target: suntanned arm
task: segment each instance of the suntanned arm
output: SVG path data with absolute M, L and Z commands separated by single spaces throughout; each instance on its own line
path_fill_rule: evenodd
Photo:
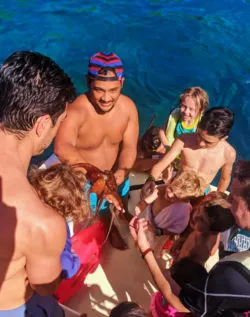
M 154 165 L 161 159 L 157 158 L 136 158 L 135 162 L 133 166 L 133 170 L 137 171 L 138 172 L 145 172 L 149 171 L 152 167 Z
M 65 161 L 71 164 L 79 163 L 81 162 L 86 162 L 80 152 L 76 147 L 79 130 L 84 120 L 83 119 L 84 113 L 80 113 L 85 110 L 77 111 L 76 108 L 75 103 L 69 105 L 67 112 L 67 117 L 61 125 L 55 139 L 54 150 L 55 154 L 59 157 L 61 161 Z M 76 102 L 79 102 L 77 98 Z
M 150 173 L 155 179 L 158 179 L 165 168 L 167 168 L 181 152 L 184 146 L 184 142 L 180 139 L 182 138 L 177 138 L 179 139 L 176 139 L 170 149 L 159 162 L 154 165 Z
M 156 284 L 169 304 L 179 312 L 189 312 L 189 310 L 184 306 L 179 298 L 173 293 L 170 283 L 162 273 L 162 272 L 158 265 L 152 252 L 150 252 L 146 254 L 145 259 L 147 263 L 153 278 Z M 172 280 L 171 284 L 174 284 L 176 290 L 175 293 L 178 294 L 180 293 L 180 287 L 171 279 L 170 274 L 167 278 Z
M 31 236 L 28 247 L 26 251 L 26 256 L 27 260 L 26 265 L 26 269 L 29 281 L 33 289 L 35 289 L 39 294 L 43 296 L 52 294 L 56 289 L 60 281 L 61 267 L 61 263 L 60 256 L 65 246 L 66 240 L 66 224 L 63 218 L 48 207 L 44 207 L 50 209 L 51 216 L 46 218 L 45 220 L 41 218 L 41 221 L 33 225 Z M 37 206 L 39 209 L 43 207 Z
M 129 171 L 132 167 L 135 161 L 137 152 L 137 144 L 139 132 L 138 113 L 134 104 L 130 99 L 129 112 L 129 118 L 127 126 L 123 136 L 122 146 L 118 162 L 118 169 L 115 173 L 117 184 L 121 184 L 124 180 L 124 178 L 128 176 Z
M 161 128 L 160 129 L 159 134 L 161 141 L 165 146 L 169 146 L 169 142 L 167 138 L 165 133 L 165 129 Z
M 231 179 L 232 171 L 234 162 L 235 162 L 236 157 L 236 153 L 234 149 L 231 149 L 231 150 L 227 158 L 226 157 L 226 162 L 222 168 L 221 175 L 219 182 L 217 191 L 222 192 L 226 191 L 230 183 Z

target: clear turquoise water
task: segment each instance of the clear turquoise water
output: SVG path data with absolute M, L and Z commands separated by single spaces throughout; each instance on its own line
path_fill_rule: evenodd
M 130 96 L 136 103 L 139 111 L 141 132 L 145 129 L 153 115 L 157 114 L 157 124 L 162 124 L 172 107 L 177 104 L 180 92 L 188 86 L 199 85 L 209 93 L 212 106 L 223 105 L 231 107 L 236 112 L 236 122 L 230 137 L 230 142 L 236 147 L 239 157 L 249 159 L 250 99 L 250 30 L 248 26 L 250 17 L 250 1 L 236 0 L 181 0 L 126 0 L 72 1 L 62 0 L 58 1 L 34 0 L 0 0 L 0 62 L 15 50 L 35 50 L 50 56 L 71 76 L 79 94 L 85 90 L 85 75 L 89 56 L 99 50 L 116 52 L 124 61 L 126 78 L 124 93 Z

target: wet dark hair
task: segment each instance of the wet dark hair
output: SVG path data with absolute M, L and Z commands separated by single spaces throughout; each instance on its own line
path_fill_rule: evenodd
M 208 273 L 207 272 L 205 268 L 200 264 L 194 261 L 190 258 L 189 257 L 185 257 L 175 263 L 170 269 L 171 276 L 180 287 L 184 287 L 184 285 L 189 283 L 193 281 L 194 280 L 199 279 L 202 277 L 206 277 Z
M 213 206 L 205 207 L 205 210 L 207 214 L 210 219 L 210 230 L 213 232 L 223 232 L 235 225 L 235 219 L 231 212 L 231 208 L 223 208 L 223 207 L 219 205 L 215 205 Z
M 143 136 L 141 140 L 141 147 L 142 151 L 147 152 L 151 152 L 156 151 L 159 146 L 161 145 L 161 141 L 159 135 L 159 131 L 160 131 L 159 127 L 157 127 L 153 126 L 149 128 Z
M 228 135 L 234 123 L 234 115 L 233 111 L 228 108 L 224 107 L 216 107 L 206 111 L 202 117 L 200 122 L 199 123 L 198 128 L 207 132 L 209 134 L 207 135 L 215 136 L 219 138 L 222 138 Z
M 53 124 L 55 124 L 59 116 L 65 111 L 66 103 L 74 101 L 76 95 L 74 86 L 71 80 L 57 64 L 48 57 L 36 52 L 24 51 L 20 51 L 14 53 L 5 60 L 0 70 L 0 122 L 3 129 L 17 135 L 20 139 L 23 135 L 32 128 L 38 118 L 46 114 L 50 115 Z
M 241 160 L 236 164 L 235 168 L 234 175 L 236 179 L 238 179 L 241 184 L 242 184 L 242 188 L 240 192 L 240 195 L 245 202 L 246 202 L 249 212 L 250 212 L 250 160 L 246 161 Z
M 122 302 L 112 309 L 109 317 L 146 317 L 147 315 L 146 311 L 137 304 L 138 303 L 132 302 Z

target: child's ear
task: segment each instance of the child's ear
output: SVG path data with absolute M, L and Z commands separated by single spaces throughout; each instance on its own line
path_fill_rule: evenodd
M 221 139 L 221 140 L 226 141 L 224 140 L 228 139 L 228 136 L 226 136 Z

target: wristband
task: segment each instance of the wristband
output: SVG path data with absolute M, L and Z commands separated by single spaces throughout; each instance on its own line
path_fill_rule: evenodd
M 141 252 L 141 256 L 143 260 L 144 259 L 146 255 L 150 252 L 152 252 L 154 251 L 150 248 L 146 249 L 145 251 Z
M 154 181 L 155 182 L 156 181 L 154 177 L 155 176 L 150 175 L 149 176 L 146 181 L 146 182 L 149 181 Z

